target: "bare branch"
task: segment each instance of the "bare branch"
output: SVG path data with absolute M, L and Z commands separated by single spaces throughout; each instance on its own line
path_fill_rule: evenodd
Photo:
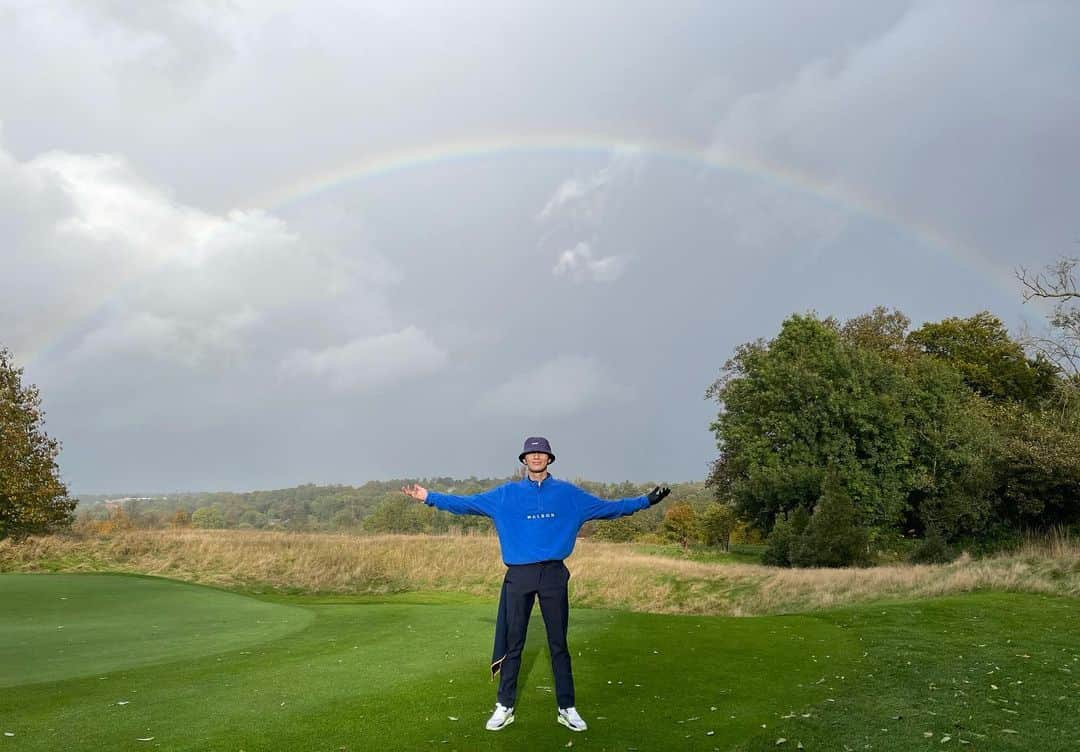
M 1024 287 L 1022 294 L 1024 302 L 1037 298 L 1065 301 L 1080 298 L 1080 294 L 1075 273 L 1080 258 L 1073 257 L 1059 259 L 1055 264 L 1048 266 L 1044 272 L 1032 273 L 1025 267 L 1021 266 L 1016 269 L 1014 274 Z

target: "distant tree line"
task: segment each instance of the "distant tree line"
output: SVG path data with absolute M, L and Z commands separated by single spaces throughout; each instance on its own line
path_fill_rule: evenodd
M 77 529 L 98 533 L 137 528 L 173 528 L 178 527 L 282 530 L 320 532 L 445 534 L 493 534 L 491 520 L 476 516 L 456 516 L 410 500 L 401 493 L 400 486 L 417 482 L 437 491 L 471 495 L 517 478 L 426 478 L 368 482 L 360 486 L 304 484 L 299 487 L 265 491 L 165 494 L 149 497 L 117 499 L 100 495 L 81 497 L 76 520 Z M 673 483 L 668 503 L 625 518 L 587 523 L 580 535 L 615 542 L 643 541 L 647 542 L 706 543 L 727 548 L 728 543 L 761 540 L 747 526 L 738 524 L 729 508 L 721 508 L 704 482 Z M 606 483 L 577 479 L 573 482 L 601 498 L 614 499 L 644 495 L 654 483 Z

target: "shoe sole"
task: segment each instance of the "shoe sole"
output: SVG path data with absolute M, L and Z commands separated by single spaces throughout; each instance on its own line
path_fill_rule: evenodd
M 498 731 L 503 729 L 514 722 L 515 718 L 512 714 L 502 725 L 495 727 L 485 726 L 486 730 L 493 731 Z
M 580 728 L 576 728 L 570 725 L 570 723 L 566 720 L 561 716 L 561 715 L 557 716 L 557 721 L 572 731 L 578 732 L 582 732 L 587 730 L 587 726 Z

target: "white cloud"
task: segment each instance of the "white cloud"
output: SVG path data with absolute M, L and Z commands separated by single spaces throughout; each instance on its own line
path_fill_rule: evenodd
M 289 375 L 313 377 L 323 380 L 338 391 L 365 391 L 409 377 L 431 372 L 442 368 L 447 363 L 447 355 L 421 329 L 411 326 L 400 331 L 351 341 L 343 345 L 331 347 L 315 352 L 305 349 L 299 349 L 282 362 L 282 369 Z
M 391 329 L 391 317 L 383 289 L 399 278 L 384 260 L 362 248 L 343 253 L 332 243 L 316 244 L 297 234 L 280 218 L 259 210 L 215 214 L 175 201 L 166 190 L 142 177 L 120 156 L 51 152 L 21 163 L 0 147 L 0 227 L 15 228 L 4 248 L 4 274 L 0 274 L 0 331 L 15 354 L 31 356 L 63 335 L 73 339 L 68 356 L 81 365 L 120 358 L 170 362 L 191 369 L 221 370 L 254 359 L 275 363 L 290 352 L 312 353 L 308 369 L 343 384 L 350 380 L 337 372 L 353 356 L 379 354 L 389 358 L 391 374 L 414 360 L 424 369 L 443 363 L 445 354 L 412 326 L 395 335 L 373 336 Z M 393 352 L 403 346 L 409 357 Z
M 611 282 L 617 279 L 623 272 L 625 265 L 624 259 L 617 256 L 607 256 L 600 258 L 594 258 L 591 248 L 588 243 L 580 242 L 576 246 L 563 252 L 559 257 L 552 271 L 556 277 L 568 277 L 577 283 L 589 280 L 600 282 Z
M 618 145 L 612 149 L 606 165 L 587 177 L 583 178 L 572 177 L 565 180 L 559 185 L 537 217 L 542 222 L 562 217 L 579 221 L 586 224 L 598 224 L 604 220 L 610 206 L 618 201 L 620 190 L 637 179 L 643 164 L 641 148 L 635 145 Z
M 594 358 L 579 356 L 562 356 L 547 362 L 535 369 L 518 375 L 503 383 L 481 398 L 479 405 L 481 412 L 519 417 L 545 417 L 574 414 L 590 407 L 633 399 L 635 394 L 633 389 L 617 383 Z
M 620 277 L 625 267 L 625 259 L 612 255 L 594 258 L 593 248 L 612 215 L 617 209 L 627 189 L 635 184 L 643 164 L 641 148 L 635 145 L 620 145 L 611 150 L 605 166 L 585 178 L 571 177 L 562 182 L 536 218 L 550 226 L 541 243 L 546 246 L 549 239 L 556 242 L 569 240 L 573 245 L 559 254 L 552 271 L 556 277 L 567 277 L 576 282 L 590 280 L 600 282 L 612 282 Z M 592 241 L 581 240 L 581 234 L 588 234 Z

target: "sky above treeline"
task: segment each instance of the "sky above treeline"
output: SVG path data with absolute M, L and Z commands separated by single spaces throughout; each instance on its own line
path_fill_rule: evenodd
M 1080 253 L 1080 2 L 631 2 L 335 3 L 258 0 L 167 2 L 0 0 L 0 341 L 41 391 L 47 432 L 62 442 L 61 476 L 74 493 L 258 489 L 403 477 L 508 475 L 527 435 L 546 435 L 557 453 L 556 476 L 600 480 L 702 480 L 717 450 L 709 426 L 718 408 L 703 396 L 739 343 L 773 335 L 788 314 L 810 311 L 845 319 L 884 304 L 921 322 L 991 310 L 1013 330 L 1044 325 L 1045 311 L 1023 303 L 1014 272 Z

